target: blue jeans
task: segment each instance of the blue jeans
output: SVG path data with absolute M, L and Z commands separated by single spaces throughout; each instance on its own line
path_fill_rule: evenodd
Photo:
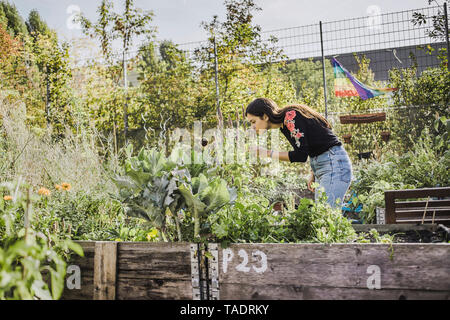
M 342 145 L 340 146 L 334 146 L 327 151 L 315 157 L 310 157 L 310 163 L 316 182 L 321 186 L 315 190 L 315 201 L 320 197 L 319 191 L 320 187 L 323 187 L 328 199 L 327 201 L 330 206 L 339 208 L 341 207 L 346 193 L 350 185 L 352 177 L 352 166 L 347 153 Z M 338 203 L 335 202 L 339 199 Z

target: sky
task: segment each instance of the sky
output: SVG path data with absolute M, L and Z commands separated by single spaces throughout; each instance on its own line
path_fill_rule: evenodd
M 381 14 L 386 13 L 428 7 L 428 0 L 298 0 L 255 0 L 256 4 L 263 9 L 255 14 L 255 22 L 261 26 L 263 31 L 318 23 L 320 21 L 330 21 L 367 16 L 374 7 L 378 8 Z M 179 44 L 194 41 L 204 40 L 206 36 L 200 25 L 202 21 L 210 21 L 215 14 L 223 21 L 225 17 L 225 9 L 222 0 L 135 0 L 135 6 L 147 10 L 153 10 L 155 16 L 152 24 L 158 27 L 157 39 L 167 39 Z M 70 23 L 70 17 L 79 10 L 92 20 L 96 20 L 96 10 L 101 0 L 8 0 L 15 4 L 21 15 L 26 18 L 31 9 L 37 9 L 51 28 L 56 30 L 61 37 L 68 39 L 82 36 L 82 32 Z M 114 7 L 116 11 L 122 12 L 123 0 L 114 0 Z M 437 0 L 437 3 L 442 4 L 442 0 Z

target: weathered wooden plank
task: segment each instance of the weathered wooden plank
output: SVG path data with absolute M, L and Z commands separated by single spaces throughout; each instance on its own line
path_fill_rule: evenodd
M 118 254 L 118 266 L 117 299 L 192 299 L 192 283 L 191 274 L 190 243 L 166 243 L 122 242 L 119 247 Z
M 348 244 L 234 244 L 224 250 L 219 247 L 219 275 L 220 299 L 400 299 L 448 299 L 450 291 L 450 244 Z M 192 288 L 190 250 L 190 243 L 119 243 L 117 250 L 117 275 L 115 279 L 115 299 L 192 299 Z M 74 257 L 73 263 L 82 262 L 86 269 L 81 272 L 82 285 L 80 290 L 65 290 L 63 299 L 92 299 L 94 288 L 94 270 L 98 269 L 100 257 L 93 257 L 94 249 L 97 244 L 86 244 L 85 258 Z M 379 289 L 367 289 L 373 276 L 378 276 Z M 404 228 L 409 226 L 392 225 L 388 227 Z M 417 228 L 435 228 L 436 226 L 417 226 Z M 93 260 L 97 260 L 95 268 Z
M 377 230 L 379 232 L 391 232 L 420 231 L 424 230 L 429 231 L 436 231 L 437 227 L 437 224 L 428 224 L 424 225 L 408 224 L 390 224 L 389 225 L 385 224 L 352 224 L 352 227 L 358 232 L 367 232 L 373 229 Z
M 105 241 L 100 241 L 95 244 L 94 273 L 94 300 L 114 300 L 116 293 L 116 275 L 117 253 L 117 242 Z
M 63 293 L 61 297 L 62 300 L 93 300 L 94 276 L 94 266 L 95 242 L 91 241 L 75 241 L 82 246 L 84 257 L 73 254 L 67 264 L 67 272 L 65 280 L 65 285 Z
M 450 207 L 448 208 L 427 208 L 427 210 L 424 209 L 426 208 L 414 208 L 400 209 L 396 209 L 396 215 L 397 219 L 399 218 L 416 217 L 420 217 L 422 218 L 424 213 L 426 212 L 426 217 L 430 216 L 431 217 L 434 213 L 436 218 L 437 217 L 450 218 Z
M 94 293 L 94 279 L 93 275 L 88 275 L 84 274 L 81 278 L 80 289 L 75 288 L 69 289 L 66 284 L 64 291 L 61 297 L 61 300 L 93 300 L 94 298 L 93 291 Z M 83 275 L 83 270 L 81 272 Z
M 224 300 L 377 300 L 446 300 L 450 299 L 450 295 L 449 291 L 427 291 L 409 290 L 389 289 L 377 290 L 379 289 L 355 288 L 317 287 L 290 285 L 276 285 L 242 284 L 226 283 L 221 286 L 221 299 Z
M 120 244 L 118 255 L 118 267 L 119 273 L 124 277 L 128 274 L 132 274 L 133 277 L 142 278 L 168 279 L 175 280 L 182 280 L 191 279 L 190 243 L 124 243 Z
M 420 263 L 424 266 L 432 266 L 441 261 L 450 261 L 450 244 L 442 243 L 426 243 L 420 244 L 396 243 L 392 244 L 370 243 L 356 243 L 352 244 L 340 243 L 327 244 L 313 243 L 283 244 L 266 243 L 262 244 L 231 244 L 227 249 L 231 249 L 234 251 L 241 249 L 248 251 L 250 260 L 252 251 L 260 250 L 271 253 L 272 259 L 283 262 L 292 263 L 293 258 L 310 263 L 324 263 L 345 262 L 350 259 L 356 262 L 366 262 L 393 263 L 407 266 L 414 262 Z M 222 254 L 226 249 L 219 249 L 219 263 L 222 268 L 223 265 Z M 236 252 L 233 263 L 243 260 Z M 391 250 L 393 250 L 393 254 L 391 258 Z
M 185 274 L 189 273 L 190 267 L 188 264 L 190 256 L 188 252 L 175 252 L 167 253 L 143 251 L 137 251 L 135 252 L 131 251 L 126 253 L 120 253 L 119 264 L 119 270 L 135 271 L 138 274 L 142 272 L 163 276 L 167 274 L 170 278 L 182 276 Z M 170 265 L 170 269 L 166 269 L 169 267 Z
M 119 276 L 117 280 L 117 300 L 124 300 L 176 300 L 180 299 L 187 300 L 192 300 L 192 288 L 191 279 L 188 281 L 170 280 L 139 278 L 134 279 L 130 277 L 125 277 Z
M 380 121 L 385 121 L 386 117 L 386 113 L 382 112 L 382 113 L 361 114 L 350 115 L 346 115 L 340 116 L 340 122 L 343 124 L 367 123 L 368 123 Z
M 141 250 L 141 251 L 164 252 L 176 252 L 187 250 L 189 253 L 190 243 L 188 242 L 129 242 L 120 242 L 120 252 L 132 251 L 136 251 Z
M 432 208 L 432 215 L 434 211 L 436 218 L 443 217 L 438 222 L 448 223 L 448 207 L 435 208 L 443 205 L 449 201 L 448 199 L 442 200 L 430 200 L 430 197 L 450 197 L 450 187 L 440 187 L 438 188 L 428 188 L 401 190 L 389 190 L 384 192 L 385 200 L 385 210 L 386 224 L 402 223 L 406 220 L 411 220 L 410 223 L 416 222 L 416 216 L 424 213 L 426 208 L 428 212 Z M 415 201 L 407 202 L 409 201 L 396 202 L 395 199 L 419 199 L 422 198 L 427 198 L 427 201 Z M 425 203 L 423 208 L 411 208 L 412 205 L 421 205 Z M 405 208 L 410 208 L 413 210 L 405 210 Z M 432 219 L 427 221 L 433 222 Z M 429 207 L 430 203 L 433 207 Z
M 372 275 L 370 267 L 378 269 L 382 289 L 416 290 L 421 291 L 450 291 L 450 244 L 394 244 L 392 259 L 390 245 L 376 244 L 335 244 L 331 245 L 311 244 L 235 244 L 219 252 L 221 298 L 224 286 L 228 284 L 257 285 L 288 285 L 312 287 L 354 288 L 367 289 L 367 281 Z
M 450 187 L 438 187 L 434 188 L 425 188 L 415 189 L 393 190 L 389 190 L 384 192 L 391 195 L 396 199 L 414 199 L 418 198 L 437 197 L 450 197 Z
M 395 194 L 386 191 L 384 194 L 385 200 L 385 223 L 388 224 L 395 224 L 396 222 L 395 209 Z
M 395 204 L 396 208 L 412 208 L 410 207 L 416 208 L 425 208 L 427 201 L 397 201 Z M 441 207 L 450 207 L 450 200 L 429 200 L 428 203 L 428 208 Z
M 450 223 L 450 219 L 448 218 L 441 218 L 435 217 L 435 219 L 432 219 L 432 217 L 428 217 L 423 220 L 424 223 L 432 223 L 434 224 L 439 223 L 447 225 Z M 421 224 L 422 222 L 422 218 L 398 218 L 396 221 L 397 224 L 403 224 L 401 223 L 409 224 L 414 223 Z
M 370 276 L 369 269 L 374 264 L 365 264 L 335 263 L 331 264 L 321 263 L 299 263 L 295 268 L 286 264 L 274 265 L 265 277 L 252 273 L 245 274 L 237 273 L 230 277 L 222 277 L 220 286 L 222 289 L 222 283 L 255 283 L 263 285 L 270 284 L 288 285 L 292 284 L 300 286 L 319 286 L 342 287 L 367 288 L 367 280 Z M 447 267 L 435 267 L 431 272 L 426 268 L 415 265 L 408 267 L 390 267 L 375 265 L 380 268 L 381 280 L 383 288 L 392 289 L 442 290 L 450 290 L 450 286 L 449 281 L 443 280 L 450 275 Z M 441 282 L 436 282 L 437 278 Z

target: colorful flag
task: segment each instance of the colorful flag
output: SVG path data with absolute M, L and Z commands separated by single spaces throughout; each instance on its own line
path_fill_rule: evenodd
M 343 97 L 358 96 L 364 100 L 385 94 L 394 92 L 398 88 L 374 88 L 364 84 L 354 77 L 343 67 L 340 64 L 335 58 L 331 59 L 333 65 L 335 81 L 334 79 L 335 96 L 339 97 Z

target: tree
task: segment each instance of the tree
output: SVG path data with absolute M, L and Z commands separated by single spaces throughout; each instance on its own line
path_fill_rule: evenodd
M 50 29 L 47 24 L 40 16 L 38 11 L 34 9 L 34 10 L 30 11 L 27 21 L 25 23 L 28 31 L 30 35 L 32 35 L 35 39 L 37 34 L 50 35 L 56 38 L 56 33 L 50 30 Z
M 142 35 L 150 36 L 156 29 L 151 28 L 147 25 L 152 21 L 153 15 L 153 11 L 145 11 L 134 7 L 134 0 L 125 0 L 125 9 L 122 15 L 113 14 L 114 26 L 114 31 L 118 34 L 118 38 L 122 41 L 123 57 L 123 65 L 124 79 L 125 95 L 127 95 L 127 78 L 126 74 L 127 70 L 127 58 L 129 49 L 135 37 Z M 127 139 L 128 125 L 128 119 L 127 102 L 124 105 L 124 134 L 125 140 Z M 126 97 L 127 101 L 128 97 Z
M 195 57 L 200 65 L 200 79 L 210 93 L 207 100 L 210 105 L 214 105 L 215 92 L 212 81 L 215 69 L 215 46 L 217 54 L 218 73 L 220 100 L 220 109 L 226 119 L 228 114 L 235 119 L 236 107 L 247 103 L 256 95 L 272 96 L 278 102 L 284 102 L 292 99 L 293 95 L 289 84 L 274 63 L 284 58 L 283 52 L 275 47 L 277 39 L 273 37 L 267 40 L 262 40 L 261 27 L 253 23 L 254 13 L 261 10 L 253 0 L 225 0 L 225 5 L 227 14 L 225 22 L 220 22 L 216 16 L 209 22 L 202 22 L 202 26 L 209 35 L 207 43 L 195 51 Z
M 0 24 L 0 62 L 1 60 L 0 69 L 0 83 L 2 88 L 14 87 L 17 79 L 17 59 L 20 52 L 22 48 L 21 42 L 13 37 L 7 32 L 5 28 L 5 24 Z
M 125 0 L 125 6 L 123 14 L 112 13 L 111 15 L 114 25 L 113 31 L 115 32 L 115 36 L 122 42 L 122 49 L 125 55 L 128 53 L 129 49 L 132 44 L 135 37 L 143 35 L 150 37 L 157 29 L 148 25 L 152 20 L 154 15 L 153 11 L 143 11 L 142 9 L 134 7 L 134 0 Z
M 97 9 L 97 12 L 99 16 L 96 23 L 93 23 L 89 20 L 81 13 L 75 17 L 75 21 L 81 24 L 83 33 L 94 39 L 99 39 L 100 41 L 102 52 L 107 61 L 110 61 L 111 57 L 111 43 L 114 39 L 112 31 L 112 19 L 111 12 L 113 5 L 110 1 L 106 0 L 102 0 L 100 4 Z
M 448 63 L 449 52 L 447 52 L 447 48 L 440 48 L 438 57 L 441 62 L 439 67 L 428 68 L 419 75 L 417 75 L 417 63 L 414 56 L 410 55 L 413 62 L 412 66 L 401 70 L 395 68 L 390 71 L 390 81 L 393 86 L 399 88 L 393 95 L 394 106 L 401 107 L 407 106 L 409 108 L 397 109 L 395 113 L 396 122 L 394 126 L 394 130 L 398 137 L 404 137 L 409 135 L 413 139 L 418 139 L 425 128 L 432 127 L 435 120 L 436 115 L 444 116 L 448 116 L 448 106 L 450 102 L 450 73 Z M 415 25 L 429 25 L 425 32 L 429 36 L 431 40 L 446 42 L 445 19 L 444 9 L 439 8 L 436 14 L 429 17 L 420 12 L 414 12 L 412 22 Z M 428 0 L 429 5 L 435 4 L 441 7 L 437 1 L 433 0 Z M 428 45 L 428 53 L 431 54 L 434 49 Z M 408 118 L 408 122 L 403 120 Z
M 446 30 L 448 23 L 445 14 L 444 9 L 438 9 L 437 14 L 436 14 L 428 18 L 424 13 L 418 12 L 413 12 L 413 16 L 412 23 L 419 26 L 425 25 L 431 21 L 431 27 L 425 30 L 425 34 L 435 41 L 448 42 Z M 442 63 L 446 65 L 448 70 L 450 71 L 450 66 L 448 65 L 450 57 L 450 53 L 448 48 L 439 48 L 439 56 L 442 61 Z M 429 5 L 433 4 L 433 1 L 436 5 L 440 6 L 436 0 L 428 0 Z M 428 45 L 429 54 L 431 54 L 434 49 Z M 444 6 L 447 6 L 446 2 Z
M 426 14 L 419 12 L 413 12 L 413 16 L 412 23 L 419 26 L 424 25 L 431 22 L 432 27 L 425 31 L 426 35 L 435 40 L 440 41 L 446 41 L 445 20 L 444 11 L 439 8 L 437 14 L 434 15 L 428 18 Z M 428 4 L 430 5 L 434 3 L 435 5 L 440 6 L 440 4 L 435 0 L 428 0 Z
M 52 31 L 36 10 L 31 11 L 25 24 L 14 6 L 1 0 L 0 5 L 0 76 L 2 88 L 8 89 L 10 93 L 20 97 L 21 101 L 25 102 L 27 109 L 27 119 L 32 126 L 43 126 L 48 125 L 53 127 L 55 136 L 63 134 L 66 125 L 71 125 L 73 120 L 71 110 L 72 92 L 70 87 L 71 73 L 69 65 L 68 43 L 59 44 L 56 32 Z M 10 32 L 5 32 L 7 27 Z
M 171 41 L 163 41 L 158 47 L 151 41 L 140 49 L 138 66 L 139 78 L 141 81 L 141 91 L 144 97 L 144 101 L 134 117 L 137 122 L 144 126 L 143 119 L 139 120 L 138 116 L 142 114 L 146 114 L 149 122 L 145 125 L 158 129 L 163 116 L 164 119 L 171 118 L 167 128 L 185 127 L 190 126 L 195 119 L 202 118 L 205 114 L 206 110 L 197 99 L 204 94 L 204 90 L 195 78 L 193 66 L 182 51 L 177 48 Z
M 10 35 L 14 37 L 21 35 L 27 35 L 28 33 L 27 28 L 22 17 L 20 15 L 17 9 L 14 4 L 10 4 L 9 2 L 5 1 L 0 1 L 0 7 L 2 8 L 3 14 L 5 18 L 3 18 L 4 22 L 6 19 L 7 24 L 6 28 Z M 2 15 L 0 12 L 0 16 Z
M 101 42 L 102 50 L 105 56 L 109 61 L 111 58 L 111 44 L 113 40 L 118 39 L 122 44 L 123 64 L 124 84 L 125 90 L 124 94 L 127 95 L 127 62 L 129 49 L 132 44 L 135 37 L 145 35 L 149 37 L 157 30 L 149 26 L 154 14 L 152 11 L 143 11 L 142 9 L 134 7 L 134 0 L 125 0 L 124 7 L 124 13 L 118 14 L 113 11 L 113 4 L 107 0 L 103 0 L 97 10 L 99 14 L 99 18 L 96 23 L 92 23 L 85 17 L 81 13 L 76 20 L 81 22 L 84 33 L 93 38 L 99 38 Z M 128 121 L 127 102 L 124 103 L 124 135 L 126 140 L 128 128 Z
M 322 65 L 321 61 L 313 61 L 312 58 L 307 60 L 300 60 L 300 59 L 286 63 L 284 67 L 281 68 L 282 72 L 287 75 L 287 76 L 294 86 L 296 93 L 296 100 L 312 107 L 317 111 L 321 112 L 325 112 L 325 104 L 323 88 L 323 82 Z M 334 91 L 334 78 L 333 69 L 329 60 L 325 59 L 325 64 L 327 91 L 333 93 Z M 336 98 L 334 94 L 328 95 L 328 105 L 333 106 L 334 111 L 338 109 L 340 102 L 339 98 Z
M 176 45 L 172 42 L 168 40 L 164 40 L 166 41 L 162 41 L 159 47 L 160 57 L 161 55 L 161 60 L 166 64 L 168 69 L 172 69 L 172 68 L 176 67 L 179 62 L 186 62 L 186 57 L 180 49 L 178 49 Z
M 417 77 L 417 63 L 415 62 L 411 67 L 403 69 L 394 69 L 390 71 L 390 80 L 392 85 L 398 89 L 393 96 L 393 104 L 397 107 L 402 107 L 395 110 L 394 115 L 395 122 L 393 130 L 397 137 L 403 138 L 409 135 L 414 139 L 418 139 L 424 129 L 432 127 L 435 120 L 436 114 L 449 117 L 448 106 L 450 102 L 450 73 L 445 65 L 441 63 L 440 67 L 428 68 Z
M 35 38 L 25 40 L 25 46 L 23 55 L 27 57 L 29 65 L 38 68 L 34 72 L 37 78 L 36 80 L 39 86 L 34 94 L 38 94 L 34 103 L 37 110 L 30 110 L 36 117 L 36 119 L 46 119 L 48 125 L 53 127 L 55 135 L 62 135 L 65 130 L 65 125 L 71 125 L 72 121 L 71 107 L 72 91 L 70 85 L 72 74 L 69 64 L 69 45 L 66 43 L 59 44 L 53 33 L 47 34 L 43 34 L 37 33 Z M 43 102 L 45 107 L 41 106 Z
M 7 18 L 3 9 L 3 6 L 0 2 L 0 27 L 1 27 L 6 30 L 8 22 Z

